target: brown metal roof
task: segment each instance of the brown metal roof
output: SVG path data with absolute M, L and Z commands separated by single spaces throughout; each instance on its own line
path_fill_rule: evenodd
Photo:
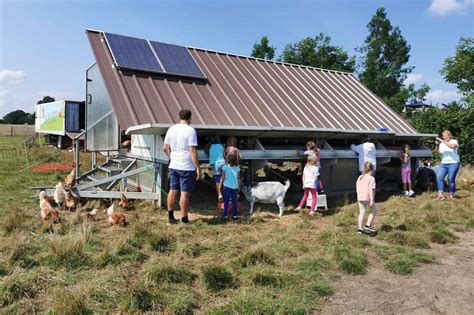
M 202 125 L 245 127 L 311 128 L 341 130 L 358 132 L 387 128 L 395 134 L 416 134 L 415 130 L 394 111 L 349 73 L 319 69 L 270 61 L 189 47 L 190 52 L 208 79 L 203 80 L 120 69 L 115 68 L 113 59 L 101 32 L 88 30 L 87 34 L 121 128 L 125 130 L 132 126 L 151 123 L 170 124 L 176 122 L 178 109 L 189 108 L 193 114 L 193 124 Z

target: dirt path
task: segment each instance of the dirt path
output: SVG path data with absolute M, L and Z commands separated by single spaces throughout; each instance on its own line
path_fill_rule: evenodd
M 322 306 L 321 314 L 330 314 L 391 313 L 428 314 L 474 314 L 474 232 L 457 233 L 459 240 L 456 244 L 446 245 L 432 245 L 432 252 L 437 260 L 438 264 L 426 265 L 416 268 L 412 274 L 407 276 L 396 275 L 384 270 L 381 265 L 369 268 L 367 275 L 359 276 L 343 276 L 334 286 L 335 295 L 327 299 Z

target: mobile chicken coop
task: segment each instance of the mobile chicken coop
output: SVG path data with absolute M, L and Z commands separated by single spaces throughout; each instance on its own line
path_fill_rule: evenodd
M 35 114 L 35 132 L 37 133 L 44 134 L 47 142 L 55 144 L 59 148 L 63 147 L 64 142 L 69 142 L 85 129 L 85 103 L 82 101 L 61 100 L 59 101 L 37 104 Z
M 192 126 L 197 130 L 199 143 L 198 158 L 205 163 L 208 158 L 204 150 L 206 135 L 237 136 L 241 141 L 242 156 L 251 174 L 269 162 L 304 161 L 304 145 L 308 139 L 317 139 L 321 150 L 322 177 L 328 194 L 354 190 L 357 169 L 357 155 L 350 150 L 350 143 L 357 143 L 363 134 L 369 135 L 376 144 L 378 173 L 398 169 L 399 148 L 402 143 L 410 142 L 415 163 L 418 158 L 431 157 L 432 153 L 419 140 L 433 135 L 420 134 L 350 73 L 307 67 L 198 48 L 187 47 L 93 30 L 86 30 L 96 61 L 86 72 L 86 150 L 93 152 L 108 152 L 108 161 L 101 165 L 94 165 L 90 171 L 78 176 L 77 195 L 88 198 L 118 198 L 127 186 L 132 187 L 125 195 L 130 198 L 151 199 L 160 203 L 167 186 L 167 158 L 162 151 L 163 139 L 168 128 L 177 121 L 177 112 L 185 107 L 193 111 Z M 130 153 L 119 149 L 122 136 L 131 137 L 132 146 Z M 133 192 L 133 187 L 140 184 L 141 192 Z M 114 189 L 120 182 L 120 191 Z

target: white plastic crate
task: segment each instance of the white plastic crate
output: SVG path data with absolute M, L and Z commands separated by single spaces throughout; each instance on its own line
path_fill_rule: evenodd
M 327 203 L 327 199 L 325 194 L 318 194 L 317 197 L 316 208 L 323 207 L 324 207 L 325 210 L 328 210 Z M 312 199 L 312 197 L 310 193 L 309 195 L 306 202 L 306 207 L 311 207 Z

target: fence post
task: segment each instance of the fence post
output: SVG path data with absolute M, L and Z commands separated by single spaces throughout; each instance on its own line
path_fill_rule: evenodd
M 12 138 L 13 134 L 13 126 L 10 126 L 10 135 Z

